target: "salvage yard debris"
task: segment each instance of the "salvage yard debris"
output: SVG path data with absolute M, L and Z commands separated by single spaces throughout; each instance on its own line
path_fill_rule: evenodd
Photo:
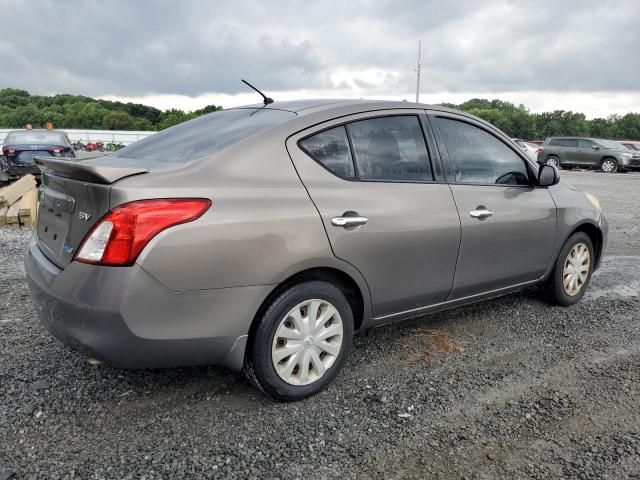
M 37 221 L 38 203 L 38 193 L 35 176 L 29 174 L 10 185 L 0 189 L 0 226 L 7 224 L 16 224 L 31 227 L 35 225 Z

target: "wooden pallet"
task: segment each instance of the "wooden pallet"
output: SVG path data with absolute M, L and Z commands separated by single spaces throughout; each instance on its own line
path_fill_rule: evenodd
M 0 226 L 14 224 L 23 225 L 31 227 L 35 225 L 37 221 L 38 203 L 38 192 L 35 179 L 32 175 L 27 175 L 8 186 L 0 189 Z

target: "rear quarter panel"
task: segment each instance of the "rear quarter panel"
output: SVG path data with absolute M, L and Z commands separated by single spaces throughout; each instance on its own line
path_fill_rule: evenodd
M 163 231 L 150 242 L 136 262 L 171 291 L 186 291 L 259 285 L 277 285 L 292 275 L 308 268 L 319 267 L 337 268 L 352 276 L 362 288 L 366 285 L 350 265 L 334 257 L 319 215 L 292 166 L 285 148 L 285 138 L 277 135 L 247 141 L 175 171 L 131 177 L 115 184 L 111 196 L 112 207 L 129 201 L 146 198 L 183 197 L 203 197 L 212 199 L 212 207 L 198 220 Z

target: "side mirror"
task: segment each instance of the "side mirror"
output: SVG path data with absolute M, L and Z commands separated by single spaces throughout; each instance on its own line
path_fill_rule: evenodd
M 555 185 L 559 182 L 559 173 L 555 166 L 549 165 L 541 165 L 538 172 L 538 185 L 543 187 Z
M 600 147 L 596 145 L 592 145 L 592 149 L 595 151 L 597 151 L 601 148 Z

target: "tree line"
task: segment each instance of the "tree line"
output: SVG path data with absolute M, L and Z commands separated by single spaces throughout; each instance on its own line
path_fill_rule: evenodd
M 611 115 L 605 118 L 586 119 L 585 114 L 570 111 L 556 110 L 552 112 L 532 113 L 524 106 L 498 100 L 473 99 L 458 105 L 448 104 L 442 105 L 465 111 L 486 120 L 502 130 L 510 136 L 527 140 L 542 139 L 552 136 L 579 136 L 620 140 L 624 139 L 635 140 L 640 140 L 640 113 L 629 113 L 625 115 Z
M 211 105 L 188 113 L 178 109 L 161 110 L 146 105 L 103 100 L 82 96 L 63 94 L 48 96 L 30 95 L 27 91 L 13 88 L 0 89 L 0 128 L 23 128 L 27 123 L 39 128 L 50 122 L 57 128 L 120 130 L 161 130 L 211 112 L 223 109 L 219 106 Z M 558 110 L 552 112 L 532 113 L 524 106 L 498 100 L 473 99 L 458 105 L 450 104 L 443 105 L 462 110 L 487 120 L 511 136 L 528 140 L 541 139 L 551 136 L 584 136 L 600 138 L 640 140 L 640 114 L 612 115 L 606 118 L 586 119 L 584 114 L 570 111 Z
M 22 128 L 29 123 L 35 128 L 44 127 L 49 121 L 56 128 L 120 130 L 141 130 L 146 131 L 161 130 L 210 112 L 222 110 L 222 106 L 210 105 L 198 110 L 187 112 L 177 109 L 162 111 L 156 108 L 140 104 L 94 99 L 89 97 L 65 94 L 46 96 L 30 95 L 27 91 L 13 88 L 0 89 L 0 128 Z

